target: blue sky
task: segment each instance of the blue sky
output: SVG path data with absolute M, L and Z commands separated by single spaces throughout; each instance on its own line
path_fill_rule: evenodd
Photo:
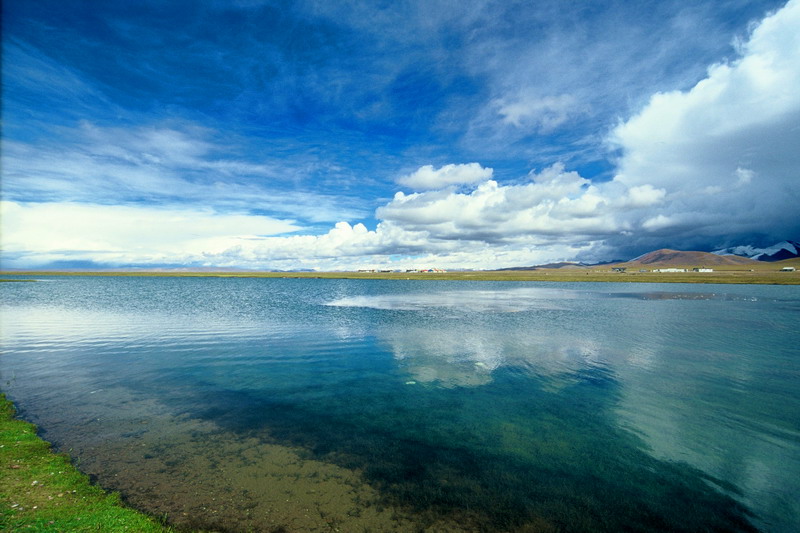
M 800 1 L 578 1 L 270 2 L 257 0 L 168 2 L 5 0 L 2 5 L 2 267 L 234 267 L 258 269 L 495 268 L 567 260 L 595 261 L 631 257 L 659 247 L 709 250 L 737 244 L 767 245 L 800 237 L 800 90 Z

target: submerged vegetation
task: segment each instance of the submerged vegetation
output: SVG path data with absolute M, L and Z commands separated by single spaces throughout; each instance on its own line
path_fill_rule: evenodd
M 222 424 L 239 434 L 259 435 L 258 425 L 264 425 L 271 437 L 281 443 L 304 448 L 312 457 L 362 472 L 366 480 L 383 494 L 386 504 L 406 509 L 420 520 L 425 531 L 437 531 L 436 521 L 443 518 L 470 531 L 546 532 L 567 531 L 756 531 L 748 510 L 725 493 L 736 493 L 736 489 L 687 465 L 654 459 L 635 435 L 613 427 L 607 416 L 617 387 L 613 376 L 588 372 L 579 374 L 573 384 L 560 392 L 549 392 L 513 372 L 502 372 L 485 388 L 495 401 L 487 405 L 482 394 L 464 394 L 463 390 L 397 385 L 390 391 L 385 383 L 366 392 L 366 397 L 325 396 L 291 404 L 265 396 L 242 393 L 228 399 L 251 408 L 221 420 Z M 483 413 L 481 428 L 464 413 Z M 526 383 L 528 395 L 517 395 L 521 379 Z
M 118 278 L 61 278 L 59 282 L 7 287 L 17 306 L 3 315 L 10 327 L 4 359 L 3 371 L 26 376 L 8 389 L 59 449 L 67 449 L 98 485 L 122 493 L 126 503 L 176 527 L 198 527 L 221 531 L 429 531 L 753 531 L 792 517 L 772 513 L 750 484 L 729 473 L 731 457 L 764 459 L 778 498 L 797 493 L 794 483 L 775 474 L 783 466 L 770 449 L 742 453 L 759 433 L 739 435 L 743 419 L 768 427 L 792 427 L 793 395 L 765 395 L 730 376 L 779 376 L 797 340 L 791 314 L 797 301 L 793 288 L 745 287 L 730 291 L 737 299 L 717 298 L 708 290 L 618 287 L 560 290 L 480 284 L 151 278 L 134 276 Z M 14 419 L 11 405 L 0 396 L 0 531 L 163 530 L 157 519 L 149 518 L 147 529 L 109 512 L 125 511 L 117 496 L 104 494 L 36 437 L 35 427 Z M 87 328 L 48 338 L 42 335 L 78 322 Z M 771 383 L 770 391 L 793 390 L 789 379 Z M 681 432 L 683 441 L 660 446 L 671 432 Z M 36 313 L 25 311 L 31 300 L 46 295 Z M 62 312 L 40 313 L 63 298 Z M 32 362 L 31 352 L 60 355 Z M 672 412 L 686 413 L 687 420 L 672 423 Z M 48 369 L 57 358 L 65 363 L 53 373 Z M 787 293 L 777 304 L 766 296 Z M 778 435 L 776 447 L 791 441 Z
M 4 394 L 0 393 L 0 531 L 103 531 L 122 532 L 127 531 L 141 533 L 175 531 L 153 518 L 123 506 L 117 493 L 110 494 L 91 484 L 87 476 L 78 471 L 67 456 L 53 453 L 49 444 L 37 436 L 35 425 L 14 418 L 14 407 Z

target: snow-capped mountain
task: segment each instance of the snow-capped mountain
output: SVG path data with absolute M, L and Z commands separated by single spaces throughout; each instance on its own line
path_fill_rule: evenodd
M 718 255 L 737 255 L 761 261 L 771 262 L 798 257 L 800 257 L 800 243 L 786 240 L 766 248 L 759 248 L 749 245 L 735 246 L 711 252 Z

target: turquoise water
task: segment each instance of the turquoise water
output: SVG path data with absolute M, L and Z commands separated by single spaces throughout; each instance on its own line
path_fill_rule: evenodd
M 240 531 L 652 531 L 797 531 L 800 517 L 800 287 L 783 286 L 250 279 L 235 278 L 53 277 L 34 283 L 2 283 L 0 386 L 43 434 L 102 485 L 121 492 L 132 505 L 167 517 L 176 524 Z

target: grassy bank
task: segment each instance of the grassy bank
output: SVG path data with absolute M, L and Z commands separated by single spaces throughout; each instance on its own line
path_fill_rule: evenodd
M 709 273 L 693 272 L 675 273 L 642 272 L 632 271 L 619 273 L 606 270 L 574 269 L 515 271 L 476 271 L 423 273 L 419 272 L 250 272 L 238 271 L 234 272 L 130 271 L 67 272 L 63 271 L 13 272 L 5 272 L 6 275 L 52 276 L 139 276 L 162 277 L 230 277 L 253 278 L 316 278 L 339 279 L 457 280 L 472 281 L 530 281 L 585 282 L 700 283 L 799 285 L 800 281 L 800 272 L 779 272 L 772 263 L 754 270 L 732 270 L 717 269 Z
M 155 519 L 123 506 L 117 494 L 110 494 L 91 484 L 88 477 L 78 471 L 66 456 L 53 453 L 49 444 L 37 436 L 35 426 L 14 418 L 14 406 L 0 392 L 0 531 L 72 532 L 91 531 L 124 532 L 170 532 L 174 530 L 161 524 Z

